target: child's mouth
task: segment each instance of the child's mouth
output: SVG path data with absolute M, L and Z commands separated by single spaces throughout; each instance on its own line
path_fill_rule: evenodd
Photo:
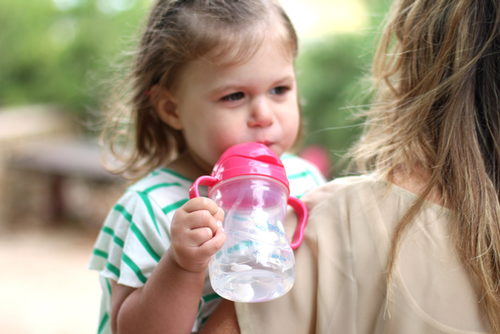
M 258 143 L 262 144 L 268 147 L 270 147 L 273 143 L 269 141 L 259 141 Z

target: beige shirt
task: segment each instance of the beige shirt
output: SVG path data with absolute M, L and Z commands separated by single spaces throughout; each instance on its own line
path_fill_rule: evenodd
M 294 286 L 287 294 L 270 302 L 250 304 L 236 303 L 236 309 L 242 334 L 283 333 L 339 333 L 343 334 L 366 333 L 488 333 L 490 328 L 481 296 L 481 290 L 476 279 L 470 276 L 456 255 L 449 230 L 451 211 L 427 201 L 412 226 L 405 235 L 399 254 L 391 298 L 387 298 L 385 274 L 392 232 L 399 219 L 416 199 L 416 195 L 394 185 L 388 188 L 386 182 L 378 180 L 373 176 L 362 176 L 337 179 L 311 192 L 302 198 L 310 210 L 304 241 L 295 253 L 296 267 L 296 278 Z M 287 222 L 287 233 L 292 234 L 294 226 L 293 218 Z

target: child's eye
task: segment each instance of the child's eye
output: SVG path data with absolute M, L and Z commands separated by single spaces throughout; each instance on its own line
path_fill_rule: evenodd
M 284 94 L 285 93 L 289 90 L 289 88 L 284 86 L 279 86 L 272 89 L 270 90 L 271 94 L 280 95 Z
M 237 101 L 243 99 L 245 96 L 243 92 L 237 92 L 223 97 L 222 100 L 225 101 Z

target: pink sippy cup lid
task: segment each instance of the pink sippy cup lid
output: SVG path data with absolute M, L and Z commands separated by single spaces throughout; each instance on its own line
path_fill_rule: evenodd
M 220 181 L 226 180 L 233 177 L 241 176 L 254 175 L 267 176 L 279 181 L 285 185 L 289 192 L 289 184 L 283 164 L 278 156 L 268 146 L 258 143 L 252 142 L 248 142 L 235 145 L 226 150 L 219 159 L 210 175 Z

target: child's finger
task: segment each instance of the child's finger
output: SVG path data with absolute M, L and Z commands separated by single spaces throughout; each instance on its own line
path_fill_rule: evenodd
M 199 210 L 188 214 L 184 214 L 183 218 L 179 224 L 181 228 L 188 231 L 193 230 L 204 227 L 209 228 L 214 235 L 218 227 L 216 218 L 211 215 L 209 211 L 205 210 Z
M 187 228 L 192 229 L 200 227 L 209 227 L 214 234 L 219 227 L 217 223 L 218 221 L 222 222 L 224 218 L 224 214 L 223 210 L 216 205 L 215 202 L 212 202 L 218 210 L 215 213 L 211 212 L 208 208 L 204 209 L 199 209 L 192 212 L 188 213 L 189 218 L 184 226 Z
M 226 235 L 222 228 L 219 228 L 211 239 L 207 241 L 199 247 L 199 251 L 201 256 L 207 256 L 205 257 L 211 256 L 221 249 L 224 244 L 226 239 Z
M 212 231 L 214 236 L 218 229 L 222 227 L 222 220 L 218 220 L 216 217 L 212 217 L 206 221 L 207 223 L 207 227 L 209 227 Z M 223 217 L 222 218 L 223 220 Z
M 214 216 L 218 213 L 219 209 L 218 205 L 212 200 L 208 198 L 204 197 L 197 197 L 190 200 L 183 205 L 183 207 L 184 211 L 188 212 L 188 213 L 201 210 L 207 210 L 213 216 Z
M 198 228 L 192 229 L 190 235 L 191 233 L 192 246 L 199 246 L 203 244 L 209 240 L 214 236 L 214 233 L 210 227 L 200 227 Z
M 218 207 L 218 211 L 217 212 L 214 216 L 214 217 L 216 220 L 217 221 L 223 222 L 225 214 L 223 210 L 221 209 L 223 208 Z

